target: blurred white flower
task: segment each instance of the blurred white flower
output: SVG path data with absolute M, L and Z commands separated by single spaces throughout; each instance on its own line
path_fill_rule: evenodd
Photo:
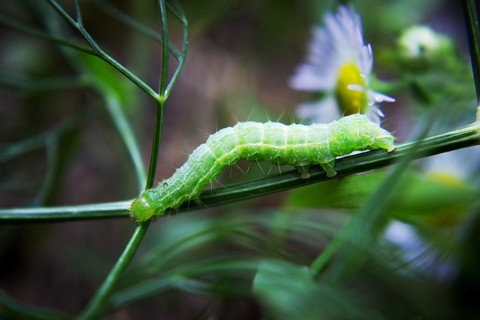
M 326 27 L 313 27 L 313 38 L 308 49 L 307 62 L 298 66 L 296 71 L 290 80 L 290 86 L 295 89 L 309 91 L 323 91 L 326 95 L 321 101 L 301 104 L 296 112 L 300 118 L 309 118 L 316 122 L 327 122 L 345 115 L 357 113 L 367 114 L 369 118 L 376 122 L 380 123 L 380 117 L 384 115 L 378 106 L 380 102 L 392 102 L 396 100 L 383 94 L 371 90 L 369 86 L 373 63 L 372 49 L 370 44 L 364 45 L 361 21 L 359 16 L 352 7 L 340 6 L 336 14 L 328 13 L 324 18 Z
M 385 231 L 384 238 L 391 243 L 395 245 L 400 249 L 398 258 L 404 263 L 398 267 L 406 268 L 406 270 L 417 270 L 424 274 L 429 276 L 442 282 L 447 283 L 454 279 L 458 271 L 458 266 L 455 260 L 440 251 L 418 235 L 416 229 L 411 225 L 398 221 L 392 221 Z
M 427 26 L 415 26 L 406 30 L 401 36 L 398 41 L 400 52 L 405 58 L 412 59 L 420 59 L 429 58 L 437 54 L 440 54 L 445 51 L 449 51 L 453 50 L 452 46 L 453 46 L 448 37 L 437 33 Z

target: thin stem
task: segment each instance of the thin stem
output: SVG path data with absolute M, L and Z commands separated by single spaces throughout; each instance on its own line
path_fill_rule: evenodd
M 477 95 L 477 102 L 479 102 L 480 96 L 480 30 L 479 19 L 478 15 L 477 8 L 478 1 L 474 0 L 462 0 L 467 32 L 469 40 L 469 47 L 471 59 L 472 66 L 475 82 L 476 91 Z
M 76 16 L 76 20 L 79 25 L 83 25 L 82 16 L 81 12 L 80 7 L 77 0 L 73 0 L 73 2 L 75 10 Z
M 94 318 L 102 312 L 106 310 L 107 302 L 111 295 L 122 274 L 133 257 L 145 234 L 149 225 L 149 221 L 139 225 L 136 229 L 129 243 L 113 268 L 84 311 L 79 317 L 80 320 L 86 320 Z M 165 98 L 164 94 L 168 72 L 169 45 L 166 13 L 164 0 L 159 1 L 161 15 L 162 31 L 162 65 L 159 95 L 156 95 L 156 113 L 155 134 L 152 145 L 152 154 L 146 188 L 150 188 L 153 184 L 153 179 L 156 169 L 156 161 L 158 157 L 158 147 L 161 136 L 161 131 L 163 120 L 163 114 Z M 82 34 L 89 44 L 95 49 L 101 51 L 87 32 L 82 28 Z
M 106 304 L 114 289 L 121 275 L 124 271 L 133 257 L 145 234 L 149 225 L 148 221 L 137 226 L 129 242 L 121 255 L 103 283 L 90 301 L 86 308 L 77 319 L 84 320 L 93 319 L 106 309 Z
M 75 28 L 78 29 L 78 26 L 76 21 L 70 17 L 70 15 L 54 0 L 47 0 L 54 9 L 70 24 Z
M 154 182 L 157 163 L 158 156 L 159 152 L 159 146 L 161 138 L 161 132 L 163 124 L 164 102 L 157 102 L 156 106 L 155 123 L 153 138 L 152 144 L 150 161 L 149 168 L 147 176 L 147 181 L 145 189 L 148 189 L 152 187 Z
M 142 34 L 160 43 L 163 43 L 162 36 L 153 30 L 144 25 L 138 21 L 127 15 L 111 4 L 107 1 L 102 0 L 98 0 L 94 2 L 103 9 L 107 13 L 120 22 L 141 34 Z M 177 61 L 179 61 L 181 53 L 169 42 L 169 49 L 170 53 L 174 56 Z
M 324 181 L 347 176 L 387 166 L 410 153 L 415 141 L 400 144 L 394 152 L 389 153 L 379 150 L 366 152 L 355 155 L 337 159 L 335 167 L 337 174 L 334 178 L 328 178 L 322 168 L 318 165 L 310 167 L 311 178 L 302 180 L 297 170 L 292 170 L 265 178 L 238 184 L 206 190 L 200 193 L 201 205 L 192 202 L 181 205 L 178 211 L 182 212 L 207 207 L 215 206 L 258 197 L 276 192 L 282 191 Z M 132 201 L 125 201 L 111 204 L 103 209 L 101 204 L 85 206 L 60 207 L 50 208 L 6 209 L 0 210 L 0 219 L 12 222 L 23 221 L 34 219 L 39 220 L 48 220 L 52 219 L 65 221 L 78 218 L 89 219 L 111 217 L 128 216 L 128 207 Z M 423 140 L 417 152 L 413 154 L 414 160 L 471 146 L 480 145 L 480 121 L 471 125 L 452 131 L 427 138 Z
M 310 268 L 314 277 L 318 277 L 325 268 L 332 260 L 334 256 L 338 253 L 340 249 L 345 248 L 345 258 L 334 267 L 332 272 L 329 276 L 329 281 L 337 281 L 348 267 L 351 271 L 359 263 L 358 255 L 355 254 L 355 250 L 360 249 L 362 250 L 370 245 L 370 241 L 374 238 L 374 232 L 385 211 L 390 203 L 395 187 L 401 179 L 401 176 L 418 154 L 424 138 L 433 122 L 433 116 L 427 121 L 423 122 L 423 126 L 417 140 L 411 146 L 408 152 L 404 152 L 404 156 L 399 159 L 398 163 L 392 172 L 366 201 L 359 211 L 335 236 L 322 253 L 315 259 Z
M 158 91 L 163 101 L 167 100 L 165 96 L 165 91 L 167 84 L 169 57 L 168 47 L 169 46 L 165 45 L 169 43 L 168 30 L 168 24 L 166 15 L 165 0 L 158 0 L 159 5 L 161 17 L 162 37 L 162 65 L 160 78 L 159 91 Z
M 159 94 L 161 98 L 156 104 L 155 128 L 153 137 L 150 161 L 147 179 L 146 189 L 151 188 L 154 182 L 159 150 L 159 146 L 161 138 L 161 133 L 163 125 L 164 104 L 166 99 L 165 94 L 165 90 L 167 82 L 168 71 L 169 53 L 167 44 L 169 43 L 168 32 L 168 26 L 166 14 L 165 4 L 164 0 L 159 0 L 159 5 L 161 17 L 162 33 L 162 57 L 161 72 L 159 88 Z
M 62 37 L 54 36 L 49 33 L 37 30 L 17 22 L 7 17 L 0 15 L 0 23 L 5 25 L 11 28 L 39 37 L 43 38 L 68 47 L 93 55 L 98 55 L 94 51 L 82 45 L 68 40 Z
M 175 1 L 176 5 L 177 3 L 177 8 L 174 8 L 170 2 L 167 2 L 166 5 L 167 8 L 173 15 L 178 20 L 183 24 L 187 24 L 187 20 L 186 19 L 183 10 L 179 4 L 178 5 L 178 1 Z
M 188 47 L 188 23 L 183 11 L 180 6 L 176 9 L 180 12 L 178 12 L 171 7 L 171 5 L 166 6 L 182 24 L 183 34 L 183 40 L 182 51 L 181 55 L 178 59 L 179 64 L 167 87 L 165 91 L 165 100 L 170 95 L 171 91 L 177 80 L 180 74 L 183 69 L 186 59 Z
M 160 97 L 157 93 L 139 78 L 126 68 L 102 50 L 91 37 L 85 29 L 81 28 L 80 27 L 79 31 L 84 38 L 92 47 L 96 51 L 96 55 L 111 65 L 119 71 L 149 95 L 156 101 L 158 101 Z
M 143 190 L 146 182 L 146 174 L 145 169 L 139 148 L 129 123 L 127 120 L 118 100 L 118 99 L 106 96 L 105 99 L 106 106 L 113 121 L 126 147 L 132 161 L 136 174 L 137 181 L 139 193 Z M 107 93 L 102 93 L 105 95 Z
M 68 206 L 48 207 L 22 208 L 6 209 L 0 209 L 0 220 L 7 221 L 49 221 L 53 222 L 58 221 L 62 221 L 85 220 L 95 218 L 109 218 L 128 217 L 128 210 L 132 200 L 128 200 L 124 201 L 112 202 L 106 203 Z
M 59 14 L 77 30 L 81 34 L 84 39 L 90 46 L 93 50 L 93 55 L 97 56 L 108 63 L 115 68 L 125 76 L 149 95 L 156 101 L 159 101 L 160 97 L 157 93 L 139 78 L 135 75 L 129 70 L 119 63 L 109 55 L 102 50 L 82 25 L 81 21 L 76 21 L 71 18 L 55 0 L 47 0 Z

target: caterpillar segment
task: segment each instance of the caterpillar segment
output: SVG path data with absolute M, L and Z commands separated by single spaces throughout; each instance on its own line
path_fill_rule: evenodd
M 145 221 L 156 215 L 162 215 L 168 210 L 177 208 L 185 201 L 199 201 L 198 197 L 204 187 L 213 181 L 224 167 L 234 164 L 241 159 L 245 159 L 253 161 L 265 160 L 277 164 L 286 164 L 294 166 L 299 172 L 302 178 L 309 178 L 308 168 L 314 164 L 320 164 L 330 178 L 336 174 L 334 167 L 336 158 L 357 151 L 380 149 L 384 149 L 390 152 L 395 150 L 394 138 L 390 133 L 368 119 L 365 115 L 354 114 L 328 124 L 313 124 L 308 126 L 299 124 L 286 125 L 274 122 L 261 123 L 257 122 L 240 122 L 232 127 L 225 128 L 210 136 L 205 143 L 196 148 L 182 167 L 178 168 L 170 178 L 162 181 L 156 188 L 148 189 L 133 201 L 130 209 L 132 219 L 140 222 Z

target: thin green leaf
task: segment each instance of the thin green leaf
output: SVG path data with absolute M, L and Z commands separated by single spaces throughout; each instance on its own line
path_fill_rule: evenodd
M 35 306 L 22 303 L 15 300 L 11 297 L 6 294 L 2 291 L 0 291 L 0 316 L 3 320 L 3 317 L 7 317 L 11 319 L 54 320 L 63 320 L 72 319 L 72 317 L 59 311 L 54 310 L 42 307 Z
M 253 285 L 253 291 L 266 306 L 280 319 L 374 319 L 379 317 L 375 313 L 365 308 L 364 306 L 360 307 L 359 298 L 355 299 L 351 296 L 336 287 L 314 282 L 311 272 L 307 267 L 295 265 L 282 261 L 271 260 L 262 262 L 255 277 Z
M 106 107 L 126 147 L 132 161 L 136 174 L 138 189 L 140 193 L 143 189 L 146 182 L 146 172 L 136 138 L 124 112 L 127 106 L 134 104 L 132 98 L 134 95 L 127 84 L 110 71 L 112 71 L 107 65 L 87 55 L 80 56 L 76 55 L 74 60 L 76 61 L 75 65 L 80 68 L 85 75 L 86 81 L 93 86 L 103 99 Z

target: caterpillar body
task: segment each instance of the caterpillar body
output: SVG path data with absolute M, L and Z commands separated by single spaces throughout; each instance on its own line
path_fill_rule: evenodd
M 356 151 L 379 149 L 384 149 L 390 152 L 395 149 L 394 138 L 390 133 L 368 119 L 365 115 L 355 114 L 327 124 L 320 124 L 304 125 L 298 124 L 286 125 L 274 122 L 261 123 L 257 122 L 239 122 L 235 126 L 225 128 L 210 136 L 205 143 L 196 148 L 190 156 L 185 164 L 176 170 L 170 178 L 162 181 L 156 188 L 148 189 L 133 201 L 130 209 L 132 219 L 140 222 L 145 221 L 156 215 L 162 215 L 169 209 L 176 209 L 185 201 L 196 200 L 205 186 L 213 181 L 224 167 L 235 164 L 239 159 L 256 160 L 266 160 L 274 163 L 291 165 L 298 169 L 303 178 L 308 178 L 308 167 L 313 164 L 320 164 L 330 178 L 336 174 L 334 168 L 335 158 Z

